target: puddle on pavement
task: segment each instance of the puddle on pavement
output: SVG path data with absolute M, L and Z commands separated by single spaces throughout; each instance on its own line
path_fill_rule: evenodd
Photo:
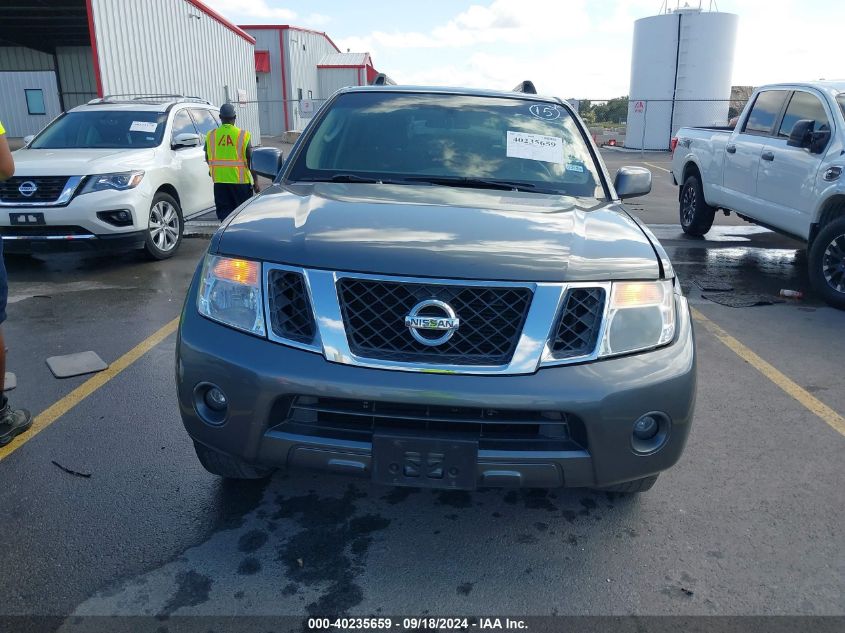
M 807 254 L 805 249 L 767 247 L 769 241 L 786 239 L 766 231 L 757 230 L 746 246 L 728 245 L 720 243 L 712 244 L 710 240 L 691 240 L 689 244 L 669 243 L 666 248 L 673 265 L 681 280 L 684 292 L 695 297 L 704 296 L 719 303 L 736 307 L 746 307 L 760 303 L 784 303 L 779 294 L 782 289 L 797 290 L 804 294 L 801 301 L 788 300 L 784 302 L 802 305 L 824 305 L 812 291 L 807 274 Z M 724 227 L 733 229 L 742 227 Z
M 503 550 L 525 565 L 519 571 L 527 575 L 548 568 L 548 547 L 564 563 L 641 535 L 632 518 L 642 501 L 635 498 L 580 489 L 562 490 L 510 490 L 488 489 L 471 492 L 406 489 L 374 485 L 367 481 L 307 471 L 275 475 L 263 492 L 262 501 L 239 522 L 210 534 L 208 539 L 146 573 L 113 583 L 80 605 L 59 630 L 69 632 L 85 630 L 85 616 L 154 616 L 164 627 L 172 615 L 224 615 L 343 614 L 384 602 L 396 591 L 382 570 L 397 567 L 400 561 L 414 561 L 408 573 L 434 578 L 440 560 L 463 560 L 452 588 L 420 588 L 418 599 L 431 606 L 430 589 L 445 593 L 457 606 L 486 582 L 487 574 L 513 574 L 513 570 L 497 567 Z M 496 550 L 495 561 L 484 562 Z

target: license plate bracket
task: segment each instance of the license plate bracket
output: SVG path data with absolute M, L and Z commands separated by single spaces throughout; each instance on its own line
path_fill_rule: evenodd
M 9 214 L 11 226 L 42 226 L 46 224 L 44 213 L 34 212 L 15 212 Z
M 475 490 L 477 482 L 478 444 L 477 440 L 408 435 L 399 433 L 375 432 L 373 436 L 372 445 L 373 481 L 389 485 L 442 489 Z

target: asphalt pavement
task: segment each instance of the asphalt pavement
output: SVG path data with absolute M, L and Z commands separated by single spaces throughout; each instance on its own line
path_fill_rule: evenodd
M 269 482 L 225 483 L 201 468 L 179 418 L 174 387 L 174 321 L 180 313 L 186 289 L 208 242 L 203 238 L 186 239 L 174 260 L 150 264 L 139 254 L 99 257 L 68 254 L 37 258 L 7 258 L 10 280 L 7 366 L 19 379 L 9 398 L 54 422 L 0 450 L 0 631 L 4 616 L 55 616 L 51 628 L 79 631 L 86 615 L 151 615 L 161 630 L 184 615 L 581 615 L 845 615 L 845 499 L 842 460 L 845 438 L 836 417 L 845 414 L 842 368 L 845 314 L 822 305 L 806 282 L 806 254 L 801 244 L 723 216 L 705 239 L 686 239 L 677 225 L 677 190 L 669 184 L 668 154 L 605 153 L 611 172 L 623 164 L 644 164 L 655 173 L 654 192 L 627 205 L 648 223 L 667 249 L 694 307 L 699 357 L 699 387 L 696 416 L 685 456 L 646 494 L 628 497 L 583 490 L 484 490 L 471 493 L 390 489 L 363 480 L 310 472 L 277 473 Z M 44 361 L 48 356 L 93 350 L 113 366 L 94 390 L 87 378 L 54 379 Z M 779 302 L 780 288 L 803 290 L 804 300 Z M 701 289 L 719 281 L 733 288 L 719 293 Z

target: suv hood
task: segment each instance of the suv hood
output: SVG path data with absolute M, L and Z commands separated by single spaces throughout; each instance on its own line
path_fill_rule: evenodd
M 657 279 L 661 273 L 651 241 L 619 204 L 531 193 L 465 189 L 436 186 L 320 183 L 309 185 L 273 186 L 242 208 L 214 238 L 211 252 L 313 268 L 393 275 L 516 281 L 577 281 L 623 279 Z
M 144 169 L 154 161 L 155 149 L 22 149 L 14 152 L 15 168 L 15 176 L 77 176 Z

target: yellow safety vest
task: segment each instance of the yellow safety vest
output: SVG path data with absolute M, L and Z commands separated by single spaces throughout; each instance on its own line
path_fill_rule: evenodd
M 212 178 L 215 183 L 238 184 L 252 184 L 253 182 L 246 155 L 246 148 L 250 142 L 250 132 L 242 130 L 230 124 L 223 124 L 222 126 L 208 132 L 206 140 L 206 152 Z

